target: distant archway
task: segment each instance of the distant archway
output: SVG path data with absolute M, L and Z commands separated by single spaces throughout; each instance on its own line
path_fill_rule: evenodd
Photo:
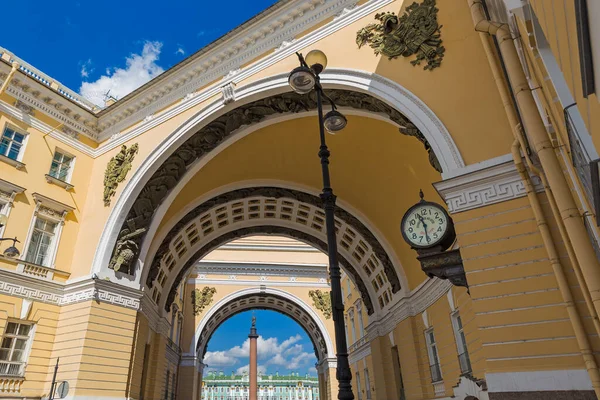
M 314 310 L 300 298 L 281 289 L 266 288 L 248 288 L 234 292 L 214 304 L 201 320 L 196 330 L 194 340 L 189 350 L 191 354 L 197 353 L 198 359 L 202 360 L 206 351 L 206 347 L 213 334 L 222 323 L 234 315 L 247 310 L 256 309 L 263 309 L 277 311 L 293 319 L 306 331 L 313 344 L 316 357 L 320 361 L 335 354 L 333 343 L 327 329 Z

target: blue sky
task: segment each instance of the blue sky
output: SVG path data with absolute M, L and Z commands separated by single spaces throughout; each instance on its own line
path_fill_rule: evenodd
M 10 33 L 1 36 L 0 45 L 76 92 L 82 92 L 97 102 L 101 100 L 101 91 L 111 89 L 111 93 L 120 97 L 144 83 L 247 20 L 276 2 L 275 0 L 228 0 L 226 9 L 221 2 L 203 0 L 176 2 L 130 0 L 121 2 L 105 1 L 59 0 L 51 3 L 39 0 L 3 1 L 3 15 L 19 15 L 24 24 L 13 24 L 7 28 Z
M 308 373 L 312 376 L 316 376 L 316 370 L 314 366 L 317 361 L 313 349 L 313 345 L 305 331 L 292 319 L 282 314 L 273 311 L 263 310 L 255 310 L 254 314 L 257 320 L 258 344 L 258 359 L 259 371 L 264 371 L 268 374 L 297 372 L 303 375 Z M 248 336 L 251 324 L 252 311 L 247 311 L 236 315 L 225 321 L 215 332 L 209 343 L 204 362 L 209 367 L 204 371 L 221 371 L 228 375 L 233 371 L 239 373 L 248 368 Z

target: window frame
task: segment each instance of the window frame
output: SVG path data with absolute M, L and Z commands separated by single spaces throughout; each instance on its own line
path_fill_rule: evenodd
M 29 133 L 7 122 L 2 129 L 2 134 L 0 134 L 0 141 L 3 139 L 5 134 L 8 129 L 23 136 L 23 141 L 19 150 L 19 154 L 17 154 L 17 158 L 12 158 L 7 155 L 0 154 L 1 159 L 7 163 L 12 164 L 19 169 L 24 166 L 23 161 L 23 157 L 25 154 L 25 150 L 27 146 L 27 142 L 29 141 Z
M 75 167 L 77 157 L 74 154 L 59 147 L 55 147 L 54 153 L 53 153 L 48 172 L 45 176 L 48 183 L 52 183 L 62 187 L 68 190 L 72 189 L 74 187 L 71 183 L 73 174 Z M 63 158 L 66 156 L 71 158 L 71 161 L 69 165 L 69 169 L 65 179 L 61 179 L 60 177 L 52 175 L 52 165 L 55 161 L 55 157 L 57 153 L 61 154 Z
M 458 310 L 451 313 L 451 319 L 453 331 L 457 348 L 458 355 L 459 361 L 459 366 L 461 370 L 461 374 L 466 374 L 472 372 L 472 367 L 470 363 L 468 349 L 466 340 L 466 336 L 464 334 L 464 327 L 462 323 L 462 319 Z M 463 370 L 462 364 L 460 362 L 460 358 L 463 354 L 466 355 L 466 359 L 468 363 L 468 370 Z M 460 319 L 460 328 L 458 323 Z
M 370 376 L 368 368 L 365 367 L 364 370 L 366 396 L 366 400 L 370 400 L 372 399 L 371 388 L 370 380 Z
M 57 223 L 56 230 L 54 234 L 54 239 L 47 267 L 41 264 L 42 268 L 55 269 L 55 264 L 65 219 L 67 214 L 75 209 L 74 208 L 46 197 L 37 193 L 33 193 L 32 196 L 36 202 L 36 206 L 33 213 L 28 230 L 22 255 L 20 261 L 23 263 L 39 266 L 41 265 L 29 262 L 25 259 L 28 252 L 35 227 L 35 223 L 38 218 L 46 219 L 51 221 Z M 52 279 L 54 274 L 49 274 L 47 279 Z M 20 271 L 23 271 L 24 265 L 20 264 Z
M 424 331 L 426 341 L 428 357 L 429 358 L 432 383 L 437 383 L 443 381 L 443 377 L 439 357 L 437 342 L 435 338 L 434 328 L 429 328 Z M 439 379 L 435 381 L 432 371 L 432 367 L 436 366 L 439 373 Z M 431 336 L 433 336 L 433 343 L 431 340 Z
M 2 376 L 7 376 L 21 378 L 25 377 L 25 372 L 27 367 L 32 346 L 33 340 L 35 333 L 36 325 L 34 321 L 21 320 L 10 318 L 8 318 L 4 327 L 4 331 L 0 337 L 1 342 L 7 336 L 7 330 L 9 323 L 17 324 L 17 333 L 20 325 L 27 325 L 31 327 L 27 336 L 27 340 L 23 354 L 23 361 L 19 362 L 14 362 L 6 360 L 0 360 L 0 363 L 15 364 L 20 363 L 20 373 L 16 375 L 6 373 Z M 12 335 L 8 337 L 19 338 L 19 335 Z M 14 351 L 14 347 L 12 350 Z
M 38 265 L 48 268 L 53 268 L 55 256 L 55 251 L 60 222 L 54 220 L 45 216 L 36 215 L 31 228 L 31 234 L 27 243 L 26 249 L 23 254 L 24 254 L 23 262 Z M 44 259 L 49 260 L 45 263 L 38 263 L 37 260 L 40 254 L 40 243 L 38 243 L 38 249 L 35 255 L 35 260 L 33 261 L 27 259 L 33 243 L 33 239 L 35 232 L 41 230 L 35 226 L 38 221 L 43 221 L 47 224 L 49 223 L 54 225 L 54 228 L 51 233 L 50 243 L 48 245 Z M 51 232 L 45 229 L 44 229 L 42 234 L 47 234 Z

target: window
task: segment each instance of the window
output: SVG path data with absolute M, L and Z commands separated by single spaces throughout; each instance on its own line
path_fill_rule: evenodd
M 362 400 L 362 392 L 361 387 L 360 376 L 359 372 L 356 372 L 356 376 L 357 394 L 357 398 L 358 400 Z
M 65 154 L 57 150 L 56 150 L 54 154 L 49 173 L 50 176 L 65 182 L 69 182 L 71 177 L 71 171 L 72 165 L 74 161 L 74 157 L 70 155 Z
M 441 371 L 439 363 L 439 359 L 433 329 L 430 329 L 425 332 L 427 347 L 430 363 L 431 374 L 432 378 L 432 382 L 437 382 L 442 380 Z
M 12 322 L 8 322 L 5 331 L 0 348 L 0 375 L 21 376 L 24 374 L 24 369 L 26 361 L 32 329 L 32 325 L 23 323 Z
M 0 144 L 0 155 L 4 156 L 16 161 L 20 160 L 21 151 L 24 145 L 26 135 L 18 132 L 7 126 L 4 130 Z
M 355 325 L 354 312 L 350 312 L 352 313 L 349 313 L 350 321 L 352 336 L 352 343 L 356 342 L 357 338 L 356 337 L 356 332 Z
M 466 340 L 463 329 L 461 318 L 458 312 L 454 312 L 451 316 L 454 333 L 457 346 L 459 362 L 461 370 L 463 374 L 471 372 L 471 368 L 470 361 L 468 353 Z
M 394 372 L 395 381 L 396 385 L 397 398 L 400 400 L 405 400 L 405 393 L 403 383 L 399 352 L 397 346 L 394 346 L 391 348 L 392 352 L 392 360 Z
M 347 278 L 347 296 L 350 297 L 352 292 L 351 282 L 349 278 Z
M 361 339 L 364 335 L 364 330 L 363 317 L 362 306 L 359 302 L 357 305 L 357 309 L 359 328 L 359 336 Z
M 169 390 L 170 376 L 170 372 L 168 369 L 167 371 L 165 385 L 164 399 L 167 400 L 168 400 L 169 396 Z
M 365 380 L 366 396 L 366 400 L 371 400 L 371 387 L 369 373 L 367 368 L 365 368 L 364 371 Z
M 53 248 L 55 240 L 55 234 L 58 223 L 39 217 L 36 217 L 25 260 L 32 263 L 44 266 L 49 266 L 52 255 Z

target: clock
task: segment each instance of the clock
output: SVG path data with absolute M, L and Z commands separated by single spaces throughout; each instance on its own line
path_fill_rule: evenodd
M 421 200 L 416 204 L 409 208 L 402 219 L 401 226 L 401 230 L 404 240 L 415 249 L 435 249 L 439 251 L 443 251 L 450 247 L 454 241 L 456 237 L 452 220 L 444 208 L 440 205 L 436 203 L 424 200 L 422 190 L 420 193 Z

